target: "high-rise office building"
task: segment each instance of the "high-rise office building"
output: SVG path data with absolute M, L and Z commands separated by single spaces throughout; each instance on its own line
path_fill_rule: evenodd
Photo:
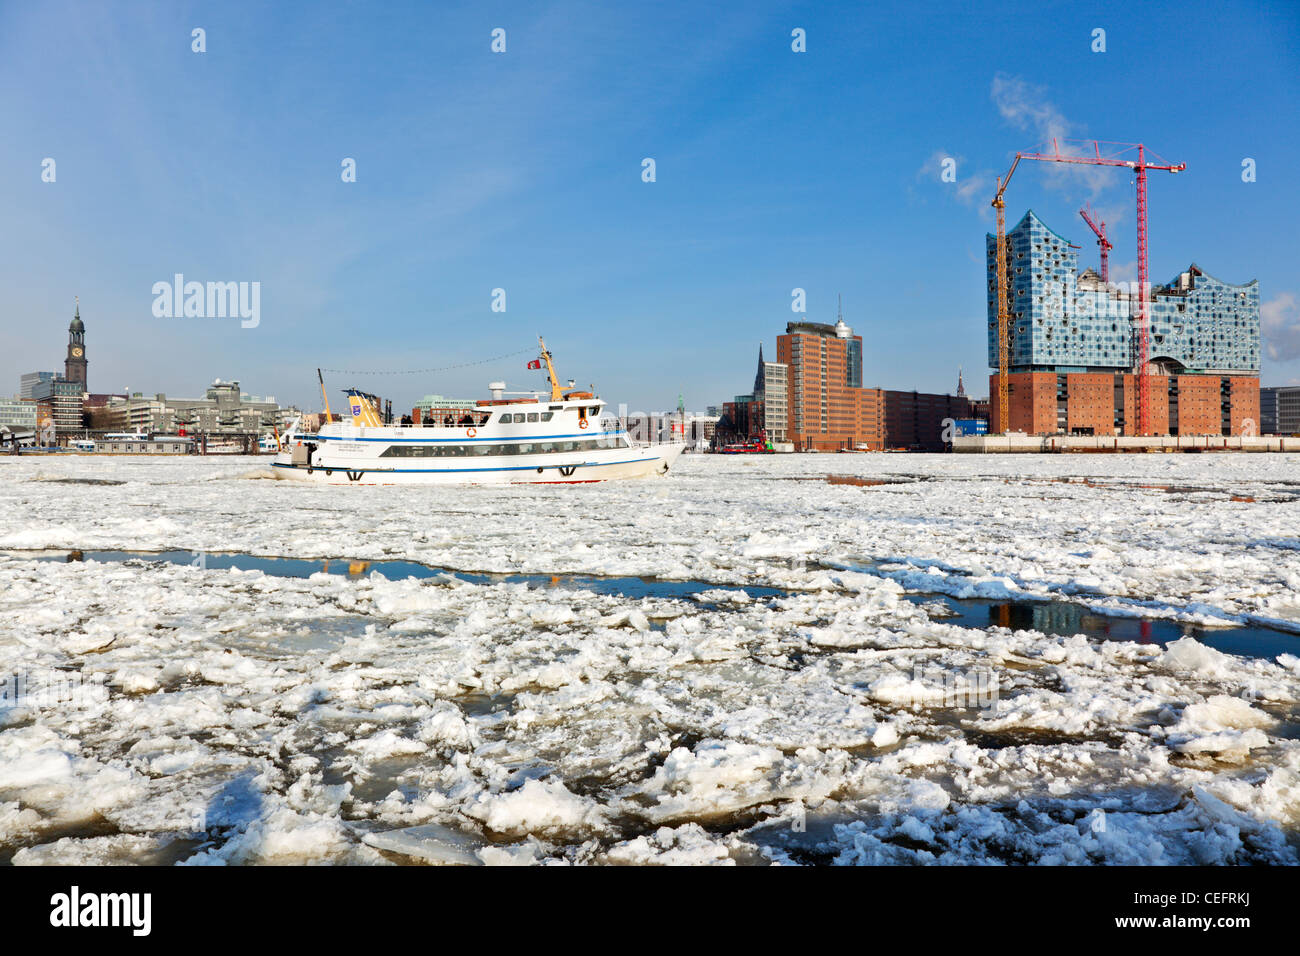
M 20 378 L 20 384 L 19 399 L 33 399 L 37 385 L 44 381 L 52 381 L 59 376 L 54 371 L 44 372 L 38 371 L 22 374 Z
M 876 436 L 867 433 L 868 422 L 879 422 L 877 410 L 862 386 L 862 339 L 840 318 L 835 325 L 809 322 L 790 322 L 785 334 L 777 337 L 777 360 L 788 367 L 789 439 L 801 450 L 833 450 L 868 441 Z
M 82 384 L 75 382 L 70 382 L 60 378 L 38 382 L 31 398 L 44 407 L 48 407 L 50 417 L 59 435 L 80 432 L 84 427 Z
M 1261 430 L 1262 434 L 1287 435 L 1300 434 L 1300 386 L 1279 386 L 1261 388 Z

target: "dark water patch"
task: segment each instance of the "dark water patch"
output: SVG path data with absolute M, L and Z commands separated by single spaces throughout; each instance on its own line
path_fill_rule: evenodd
M 1245 492 L 1222 486 L 1203 486 L 1169 482 L 1062 476 L 1056 477 L 1004 479 L 1004 483 L 1044 483 L 1078 485 L 1092 489 L 1106 490 L 1111 489 L 1122 490 L 1155 491 L 1177 496 L 1212 495 L 1223 497 L 1232 502 L 1245 503 L 1266 503 L 1289 502 L 1300 500 L 1300 496 L 1281 490 L 1292 483 L 1286 482 L 1264 482 L 1260 484 L 1261 491 Z
M 454 703 L 458 705 L 467 717 L 475 718 L 491 716 L 497 714 L 509 714 L 513 712 L 516 694 L 508 693 L 489 694 L 481 693 L 472 693 L 454 699 Z
M 910 484 L 914 483 L 915 479 L 902 479 L 879 477 L 866 477 L 854 475 L 832 474 L 826 476 L 825 481 L 832 485 L 848 485 L 860 487 L 874 487 L 887 485 Z
M 1089 736 L 1073 735 L 1057 731 L 1026 728 L 1016 728 L 999 731 L 980 731 L 976 724 L 973 729 L 967 729 L 964 735 L 967 742 L 986 750 L 994 750 L 1030 746 L 1079 746 L 1091 742 L 1100 743 L 1115 750 L 1124 742 L 1119 735 Z
M 1066 636 L 1081 634 L 1093 639 L 1132 642 L 1164 646 L 1183 637 L 1192 637 L 1200 643 L 1225 653 L 1247 657 L 1271 659 L 1282 653 L 1300 654 L 1300 635 L 1257 625 L 1218 627 L 1154 617 L 1109 615 L 1083 605 L 1063 600 L 1021 601 L 908 594 L 907 599 L 918 604 L 941 603 L 950 614 L 936 616 L 936 620 L 974 629 L 1002 627 L 1014 630 L 1035 630 L 1049 635 Z
M 913 557 L 885 556 L 881 557 L 870 557 L 862 556 L 850 563 L 810 560 L 807 566 L 830 571 L 853 571 L 888 578 L 895 579 L 902 575 L 916 571 L 929 572 L 937 571 L 949 575 L 968 577 L 972 574 L 968 569 L 953 566 L 938 560 Z
M 744 592 L 751 598 L 786 597 L 796 592 L 787 589 L 764 586 L 723 584 L 692 580 L 671 580 L 648 576 L 612 576 L 569 574 L 467 572 L 402 560 L 307 559 L 250 555 L 239 553 L 210 553 L 175 550 L 156 552 L 113 550 L 88 550 L 56 553 L 11 551 L 5 553 L 37 560 L 80 562 L 122 563 L 133 561 L 186 565 L 209 570 L 256 570 L 275 577 L 306 578 L 318 572 L 357 579 L 376 573 L 389 580 L 428 579 L 446 576 L 470 583 L 485 585 L 504 583 L 524 584 L 530 587 L 589 591 L 608 596 L 689 600 L 706 591 Z
M 50 483 L 107 486 L 117 486 L 126 484 L 126 482 L 121 480 L 86 478 L 34 478 L 30 480 Z

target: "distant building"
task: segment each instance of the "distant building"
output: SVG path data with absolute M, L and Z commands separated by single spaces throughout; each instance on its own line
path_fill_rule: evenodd
M 36 402 L 47 406 L 57 435 L 62 436 L 84 431 L 84 422 L 82 401 L 83 395 L 81 382 L 70 382 L 60 378 L 38 382 L 34 390 L 33 398 Z
M 105 427 L 131 431 L 175 433 L 182 429 L 189 433 L 200 433 L 210 435 L 259 432 L 280 425 L 281 411 L 273 396 L 258 397 L 241 391 L 239 382 L 216 379 L 201 398 L 170 398 L 163 393 L 157 393 L 151 399 L 137 392 L 126 398 L 112 397 L 104 407 L 108 418 Z
M 1260 429 L 1262 434 L 1284 435 L 1300 435 L 1300 386 L 1262 387 L 1260 398 L 1261 413 L 1260 420 Z
M 661 412 L 663 413 L 649 413 L 631 414 L 626 417 L 624 427 L 631 439 L 635 441 L 657 443 L 668 440 L 664 437 L 671 433 L 670 422 L 676 417 L 675 413 Z
M 38 404 L 30 399 L 14 398 L 16 399 L 0 399 L 0 427 L 7 426 L 12 430 L 29 429 L 34 430 L 37 425 Z
M 69 326 L 69 338 L 65 363 L 64 379 L 79 384 L 81 393 L 87 392 L 87 370 L 88 362 L 85 351 L 85 327 L 79 313 L 79 300 L 75 309 L 74 317 Z
M 85 326 L 80 316 L 78 303 L 69 326 L 64 375 L 60 376 L 53 372 L 35 372 L 23 374 L 20 379 L 20 398 L 36 402 L 38 427 L 47 419 L 54 425 L 57 437 L 62 438 L 83 431 L 85 427 L 83 400 L 86 390 L 87 361 L 85 353 Z
M 778 362 L 766 362 L 763 358 L 762 345 L 760 344 L 753 399 L 760 405 L 755 411 L 756 423 L 769 441 L 787 442 L 789 430 L 789 365 Z
M 36 385 L 43 381 L 52 381 L 59 376 L 53 371 L 45 372 L 39 371 L 22 374 L 20 380 L 19 398 L 26 399 L 33 399 Z
M 945 421 L 968 421 L 976 418 L 973 403 L 964 396 L 943 395 L 910 391 L 886 390 L 882 392 L 885 424 L 884 447 L 934 451 L 944 451 L 947 444 L 944 437 Z
M 862 387 L 862 341 L 840 317 L 835 325 L 806 322 L 789 322 L 786 334 L 777 337 L 778 362 L 765 362 L 761 344 L 753 392 L 726 403 L 716 427 L 718 444 L 762 438 L 776 442 L 788 442 L 801 451 L 878 450 L 889 448 L 944 451 L 945 420 L 978 418 L 974 403 L 963 394 L 956 396 Z M 959 374 L 958 389 L 965 391 Z
M 798 449 L 832 451 L 868 441 L 879 428 L 878 409 L 862 388 L 862 341 L 840 317 L 835 325 L 807 322 L 790 322 L 785 334 L 777 337 L 777 360 L 788 367 L 788 438 Z

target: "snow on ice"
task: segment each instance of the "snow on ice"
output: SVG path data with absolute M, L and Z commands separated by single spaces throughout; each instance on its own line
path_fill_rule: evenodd
M 854 864 L 863 863 L 1298 863 L 1300 846 L 1300 501 L 1293 455 L 1007 457 L 811 455 L 744 458 L 686 457 L 670 478 L 589 486 L 326 488 L 270 481 L 255 459 L 14 458 L 0 463 L 0 766 L 0 856 L 16 863 Z M 1166 646 L 946 623 L 937 597 L 1077 602 L 1104 613 L 1222 626 L 1252 623 L 1295 634 L 1295 653 L 1245 658 L 1185 637 Z M 298 576 L 207 566 L 205 553 L 332 560 L 331 571 Z M 192 551 L 195 562 L 49 560 L 52 551 Z M 358 562 L 410 561 L 448 572 L 393 580 Z M 973 674 L 995 677 L 994 700 L 952 699 Z M 879 485 L 828 484 L 828 472 L 888 479 Z M 637 589 L 638 577 L 682 585 Z

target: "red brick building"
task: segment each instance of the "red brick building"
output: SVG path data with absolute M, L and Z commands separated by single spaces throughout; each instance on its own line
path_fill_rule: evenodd
M 1072 373 L 1028 372 L 1009 374 L 1008 430 L 1034 435 L 1067 434 L 1137 436 L 1137 381 L 1130 373 Z M 1259 380 L 1255 376 L 1183 375 L 1150 375 L 1150 431 L 1156 435 L 1244 435 L 1259 434 L 1260 410 Z M 1000 399 L 997 372 L 990 376 L 990 422 L 998 422 Z

